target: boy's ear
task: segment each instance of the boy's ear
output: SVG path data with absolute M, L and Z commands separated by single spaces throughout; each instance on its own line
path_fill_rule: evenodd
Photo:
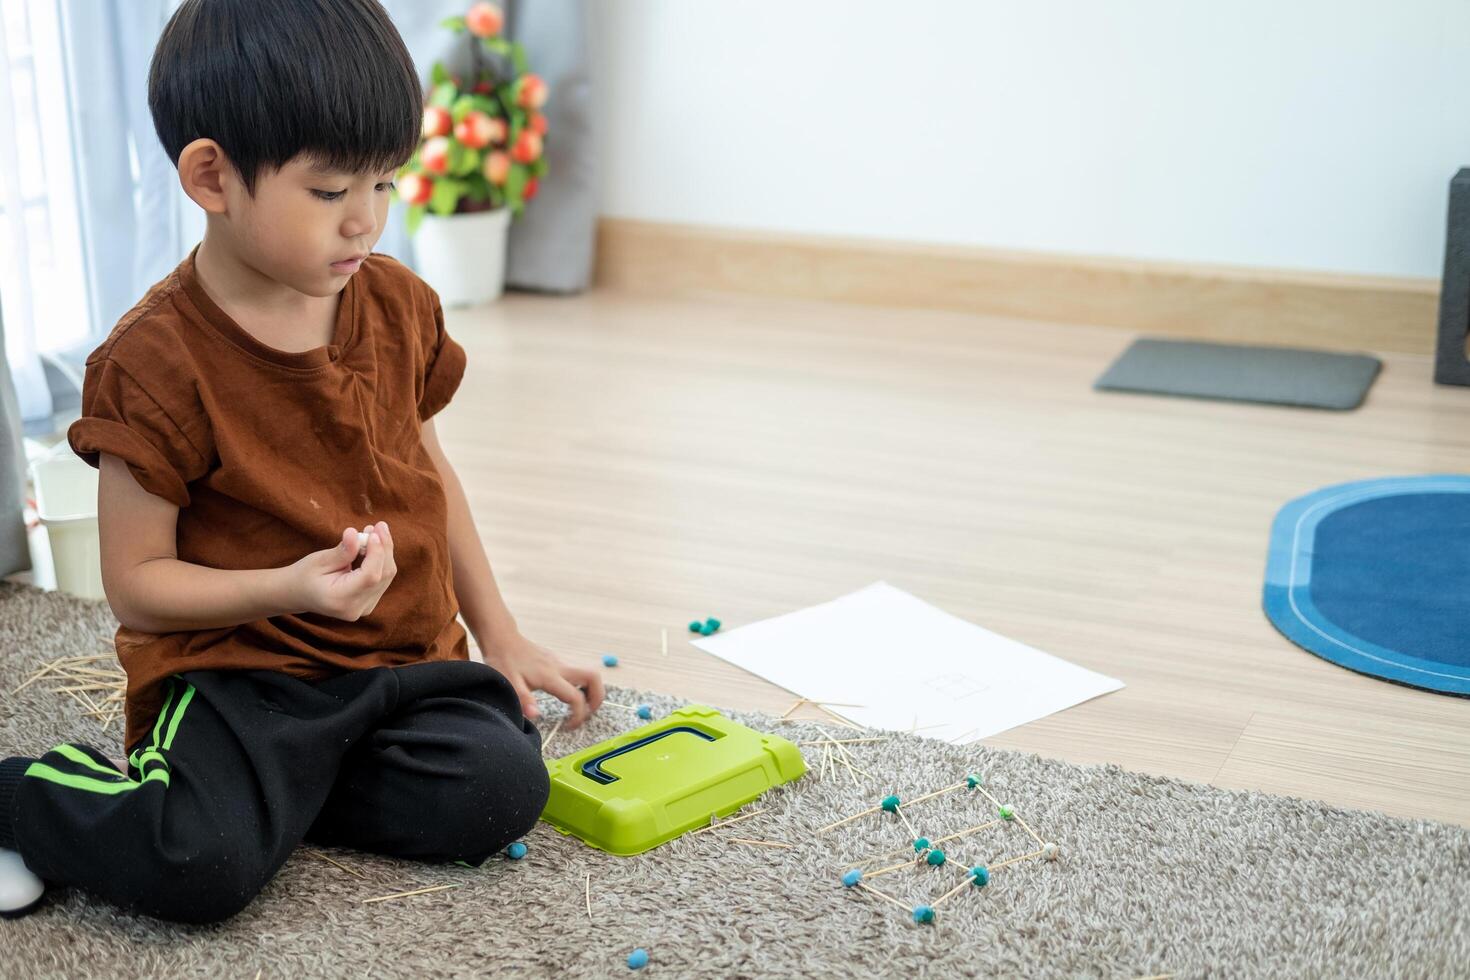
M 185 193 L 206 212 L 220 214 L 227 212 L 227 191 L 229 182 L 236 179 L 233 165 L 219 144 L 212 139 L 200 138 L 190 143 L 181 151 L 177 165 L 180 181 Z

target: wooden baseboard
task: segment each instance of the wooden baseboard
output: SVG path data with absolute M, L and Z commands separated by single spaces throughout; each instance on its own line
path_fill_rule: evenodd
M 1203 266 L 729 230 L 606 218 L 600 221 L 596 277 L 600 286 L 646 293 L 730 292 L 897 307 L 914 307 L 1043 320 L 1116 326 L 1149 333 L 1211 340 L 1430 354 L 1434 349 L 1439 281 Z

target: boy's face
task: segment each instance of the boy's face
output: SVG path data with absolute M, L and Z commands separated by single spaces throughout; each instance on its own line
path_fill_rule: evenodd
M 379 174 L 347 174 L 319 168 L 311 159 L 301 155 L 275 171 L 260 171 L 252 198 L 238 180 L 231 182 L 229 209 L 242 257 L 264 274 L 303 293 L 323 297 L 339 292 L 380 238 L 389 206 L 394 170 Z

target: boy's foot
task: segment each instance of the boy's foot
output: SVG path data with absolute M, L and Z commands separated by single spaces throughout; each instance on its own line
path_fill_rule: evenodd
M 19 853 L 8 849 L 0 848 L 0 917 L 13 918 L 28 914 L 38 906 L 44 894 L 45 887 L 41 879 L 26 867 Z

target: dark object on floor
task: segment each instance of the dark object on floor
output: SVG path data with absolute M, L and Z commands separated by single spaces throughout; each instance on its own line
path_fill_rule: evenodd
M 1464 168 L 1451 180 L 1447 225 L 1444 271 L 1440 299 L 1439 320 L 1434 379 L 1439 384 L 1470 385 L 1470 361 L 1467 357 L 1466 342 L 1470 327 L 1470 168 Z
M 1094 384 L 1097 389 L 1342 410 L 1353 409 L 1361 404 L 1382 364 L 1374 357 L 1297 349 L 1143 338 L 1136 341 Z
M 1367 480 L 1327 487 L 1290 502 L 1279 512 L 1272 529 L 1264 596 L 1265 611 L 1274 625 L 1292 642 L 1331 662 L 1360 673 L 1431 691 L 1470 696 L 1470 576 L 1470 564 L 1463 559 L 1470 547 L 1470 476 L 1442 475 Z

